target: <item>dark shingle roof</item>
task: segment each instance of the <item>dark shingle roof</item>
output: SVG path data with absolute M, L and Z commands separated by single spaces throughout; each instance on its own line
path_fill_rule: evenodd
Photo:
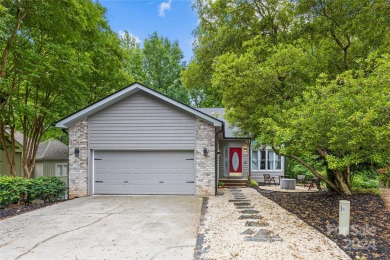
M 68 146 L 57 140 L 48 140 L 40 143 L 38 148 L 36 160 L 40 161 L 49 160 L 68 160 Z
M 225 109 L 223 108 L 198 108 L 196 109 L 204 113 L 220 120 L 224 122 L 225 127 L 224 130 L 225 138 L 247 138 L 242 136 L 237 135 L 237 133 L 239 129 L 230 125 L 226 120 L 224 117 L 225 111 Z

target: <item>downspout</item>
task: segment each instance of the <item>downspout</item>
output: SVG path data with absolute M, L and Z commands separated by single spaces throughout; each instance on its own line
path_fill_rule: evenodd
M 248 151 L 248 156 L 249 154 L 248 158 L 248 162 L 249 166 L 248 165 L 249 173 L 249 182 L 251 179 L 251 140 L 253 139 L 249 140 Z
M 283 156 L 284 160 L 284 164 L 283 162 L 284 166 L 283 175 L 288 175 L 286 173 L 287 159 L 287 158 Z
M 220 168 L 216 166 L 218 166 L 218 150 L 219 146 L 218 141 L 218 135 L 223 131 L 224 127 L 224 125 L 222 125 L 222 129 L 220 131 L 216 132 L 215 137 L 215 196 L 217 195 L 218 191 L 218 168 Z
M 69 164 L 69 143 L 68 145 L 68 165 L 67 169 L 68 167 L 67 178 L 67 198 L 69 201 L 69 182 L 70 184 L 69 179 L 69 167 L 70 169 Z M 69 134 L 66 129 L 62 128 L 62 130 L 61 128 L 62 132 L 68 135 Z

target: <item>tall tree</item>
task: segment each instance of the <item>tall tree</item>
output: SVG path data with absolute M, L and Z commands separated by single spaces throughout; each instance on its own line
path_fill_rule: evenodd
M 20 129 L 25 137 L 23 143 L 23 169 L 25 178 L 29 178 L 35 163 L 37 148 L 44 132 L 52 123 L 61 117 L 80 108 L 115 89 L 112 82 L 121 84 L 131 78 L 123 68 L 123 61 L 118 37 L 110 30 L 104 17 L 105 9 L 99 4 L 92 1 L 37 1 L 32 0 L 18 1 L 3 1 L 0 5 L 0 25 L 1 38 L 0 47 L 2 59 L 0 78 L 2 100 L 0 115 L 0 136 L 4 148 L 8 128 L 11 142 L 15 142 L 13 134 L 15 129 Z M 13 156 L 7 156 L 10 172 L 15 176 Z M 15 152 L 11 150 L 10 155 Z
M 350 194 L 350 175 L 361 164 L 390 164 L 389 150 L 383 145 L 389 137 L 388 114 L 389 86 L 387 82 L 389 58 L 386 54 L 389 50 L 390 5 L 388 1 L 339 0 L 335 1 L 309 0 L 294 2 L 282 2 L 261 0 L 243 1 L 217 0 L 213 2 L 199 1 L 197 6 L 199 14 L 208 14 L 201 20 L 198 30 L 198 44 L 195 48 L 195 59 L 183 75 L 185 84 L 198 79 L 202 87 L 209 82 L 208 89 L 220 96 L 227 112 L 228 120 L 248 134 L 256 137 L 258 143 L 272 145 L 276 153 L 292 158 L 299 162 L 339 193 Z M 241 12 L 244 5 L 253 12 Z M 230 36 L 237 30 L 240 37 Z M 309 163 L 316 157 L 316 165 Z
M 293 5 L 291 1 L 283 0 L 253 0 L 249 1 L 233 0 L 221 0 L 211 1 L 195 0 L 193 6 L 197 11 L 200 23 L 194 34 L 196 38 L 194 46 L 194 58 L 190 63 L 182 75 L 182 81 L 187 88 L 199 90 L 206 93 L 202 101 L 202 106 L 212 106 L 216 107 L 221 106 L 222 97 L 220 93 L 211 87 L 211 79 L 214 72 L 213 64 L 216 58 L 226 53 L 242 53 L 246 51 L 245 42 L 257 37 L 261 36 L 264 41 L 271 46 L 280 42 L 285 42 L 291 28 L 292 18 L 291 14 Z
M 146 77 L 145 72 L 143 65 L 143 60 L 144 58 L 143 51 L 138 40 L 132 35 L 128 31 L 124 31 L 120 36 L 122 49 L 124 50 L 125 54 L 125 59 L 126 69 L 134 78 L 138 82 L 144 82 Z
M 167 37 L 160 36 L 155 32 L 146 39 L 145 38 L 143 49 L 143 64 L 145 75 L 144 83 L 148 86 L 166 95 L 184 103 L 189 104 L 189 96 L 188 92 L 181 83 L 180 76 L 185 67 L 185 62 L 182 61 L 184 57 L 177 41 L 171 42 Z
M 180 75 L 186 65 L 183 61 L 183 54 L 177 41 L 171 42 L 168 38 L 158 35 L 156 31 L 145 40 L 142 49 L 136 38 L 125 31 L 121 37 L 122 46 L 126 54 L 126 59 L 125 57 L 127 71 L 133 75 L 137 81 L 174 99 L 186 104 L 190 104 L 190 92 L 181 84 Z

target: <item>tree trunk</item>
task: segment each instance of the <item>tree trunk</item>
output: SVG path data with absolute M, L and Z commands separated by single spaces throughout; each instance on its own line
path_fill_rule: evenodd
M 6 133 L 6 130 L 7 126 L 6 126 L 2 123 L 0 123 L 0 137 L 1 143 L 3 147 L 4 152 L 7 166 L 9 170 L 9 173 L 14 177 L 18 176 L 17 175 L 15 163 L 15 145 L 14 132 L 13 128 L 10 128 L 9 133 Z M 11 142 L 11 145 L 9 150 L 8 143 L 9 142 Z M 5 136 L 9 136 L 9 141 L 7 137 Z
M 335 177 L 333 173 L 333 171 L 331 171 L 331 170 L 327 168 L 326 170 L 327 174 L 327 177 L 331 182 L 335 183 Z M 330 191 L 337 191 L 334 188 L 327 184 L 327 189 Z
M 329 174 L 334 177 L 329 178 L 324 176 L 319 172 L 311 165 L 306 162 L 301 158 L 297 156 L 288 154 L 281 154 L 279 150 L 275 147 L 272 147 L 272 148 L 276 154 L 284 156 L 292 159 L 296 161 L 312 172 L 313 175 L 326 183 L 329 188 L 330 186 L 330 190 L 333 190 L 340 194 L 349 195 L 353 194 L 352 193 L 349 186 L 349 178 L 345 179 L 344 177 L 345 173 L 347 176 L 349 172 L 347 170 L 344 174 L 327 168 L 327 175 L 330 175 Z M 325 158 L 324 159 L 326 162 Z
M 29 10 L 26 6 L 26 8 L 23 13 L 22 11 L 21 13 L 20 5 L 19 1 L 16 1 L 15 20 L 15 24 L 13 30 L 12 28 L 12 32 L 6 41 L 6 43 L 1 55 L 0 78 L 5 77 L 5 75 L 6 77 L 8 56 L 12 47 L 12 45 L 14 42 L 23 20 L 27 15 L 29 11 Z
M 338 188 L 340 193 L 343 194 L 348 195 L 352 195 L 352 193 L 348 184 L 348 181 L 346 181 L 342 174 L 343 173 L 338 172 L 334 172 L 335 179 L 335 183 Z

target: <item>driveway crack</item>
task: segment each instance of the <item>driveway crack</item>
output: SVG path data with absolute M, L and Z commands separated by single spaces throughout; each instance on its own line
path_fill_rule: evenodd
M 95 224 L 104 219 L 114 214 L 114 213 L 111 212 L 119 208 L 125 204 L 127 202 L 123 202 L 118 206 L 104 213 L 104 214 L 108 214 L 98 219 L 93 222 L 83 226 L 70 230 L 65 231 L 52 236 L 36 244 L 26 252 L 16 257 L 15 260 L 19 259 L 29 253 L 40 245 L 52 239 L 62 235 L 65 234 L 79 230 L 90 226 Z

